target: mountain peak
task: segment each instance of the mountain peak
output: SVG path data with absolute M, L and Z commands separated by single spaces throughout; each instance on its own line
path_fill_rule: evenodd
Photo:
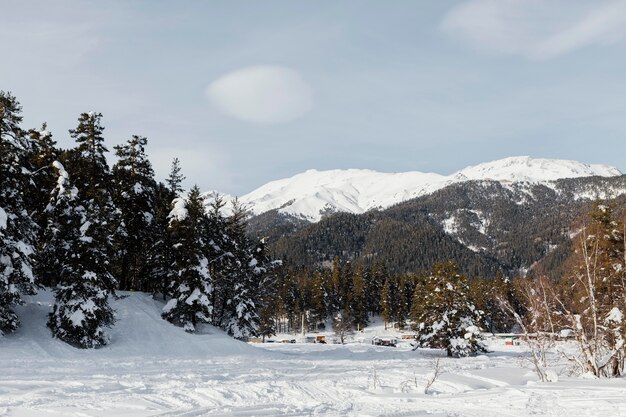
M 520 182 L 549 183 L 558 179 L 594 176 L 618 176 L 622 174 L 617 168 L 606 165 L 581 163 L 576 161 L 538 158 L 532 158 L 528 156 L 511 157 L 467 167 L 448 176 L 432 173 L 416 172 L 385 173 L 364 169 L 332 170 L 320 171 L 311 169 L 291 177 L 270 182 L 241 197 L 240 201 L 250 207 L 254 214 L 260 214 L 273 209 L 314 222 L 319 221 L 323 215 L 332 212 L 362 213 L 372 209 L 383 208 L 411 199 L 432 193 L 451 184 L 472 180 L 490 180 L 504 182 Z
M 572 178 L 592 176 L 617 176 L 622 174 L 617 168 L 600 164 L 587 164 L 570 160 L 565 160 L 538 158 L 532 158 L 528 156 L 510 157 L 465 168 L 452 175 L 453 177 L 464 178 L 468 180 L 491 180 L 507 182 L 539 182 L 552 181 L 563 178 Z

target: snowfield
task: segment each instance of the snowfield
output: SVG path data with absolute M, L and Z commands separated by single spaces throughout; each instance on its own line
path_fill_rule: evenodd
M 141 293 L 121 293 L 128 297 L 112 302 L 119 320 L 111 331 L 111 345 L 97 350 L 78 350 L 52 338 L 44 323 L 53 299 L 51 292 L 43 291 L 17 310 L 23 323 L 17 333 L 0 339 L 0 416 L 288 416 L 328 415 L 333 416 L 464 416 L 489 417 L 542 415 L 547 416 L 626 416 L 626 379 L 600 380 L 569 377 L 555 355 L 555 370 L 561 373 L 558 383 L 539 383 L 525 359 L 524 348 L 503 345 L 501 341 L 492 341 L 492 353 L 468 359 L 448 359 L 438 350 L 411 351 L 409 343 L 400 343 L 397 348 L 373 346 L 368 342 L 372 335 L 383 333 L 380 327 L 369 328 L 355 337 L 356 341 L 347 345 L 293 344 L 274 343 L 248 344 L 236 341 L 214 328 L 207 329 L 207 334 L 191 335 L 161 319 L 159 314 L 164 303 Z M 425 385 L 432 374 L 438 357 L 443 372 L 425 394 Z

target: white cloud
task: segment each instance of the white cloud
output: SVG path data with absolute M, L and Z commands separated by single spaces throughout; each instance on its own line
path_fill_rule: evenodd
M 575 1 L 567 0 L 469 0 L 453 8 L 445 17 L 441 27 L 447 32 L 479 48 L 498 52 L 521 55 L 531 59 L 550 59 L 586 46 L 615 44 L 626 39 L 626 2 L 621 0 L 600 1 L 594 0 Z
M 259 124 L 276 124 L 288 122 L 298 118 L 310 110 L 312 106 L 312 90 L 296 71 L 288 68 L 275 66 L 252 66 L 228 73 L 211 83 L 207 90 L 207 94 L 212 103 L 223 112 L 238 119 Z

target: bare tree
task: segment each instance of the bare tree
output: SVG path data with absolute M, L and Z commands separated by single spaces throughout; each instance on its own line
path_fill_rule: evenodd
M 526 309 L 526 313 L 523 317 L 515 310 L 508 299 L 499 296 L 498 301 L 502 309 L 512 315 L 524 336 L 524 342 L 528 346 L 530 354 L 530 361 L 536 374 L 543 383 L 554 379 L 549 371 L 548 352 L 554 348 L 557 335 L 557 320 L 559 314 L 555 305 L 555 293 L 553 284 L 547 278 L 542 276 L 534 280 L 524 279 L 518 281 L 518 289 Z
M 348 312 L 345 309 L 335 315 L 333 322 L 333 329 L 341 344 L 345 344 L 347 336 L 353 332 L 352 325 L 352 320 L 351 320 Z

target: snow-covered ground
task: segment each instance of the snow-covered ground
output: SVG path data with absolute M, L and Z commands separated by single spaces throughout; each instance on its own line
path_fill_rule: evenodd
M 626 379 L 598 380 L 561 376 L 556 383 L 539 383 L 524 360 L 524 348 L 492 342 L 493 353 L 469 359 L 447 359 L 437 350 L 411 351 L 409 343 L 402 343 L 397 348 L 373 346 L 367 342 L 372 335 L 386 333 L 378 326 L 356 335 L 354 344 L 340 345 L 266 343 L 248 344 L 232 340 L 218 330 L 210 329 L 207 335 L 190 335 L 160 319 L 159 312 L 163 304 L 144 294 L 132 294 L 113 303 L 120 319 L 111 331 L 111 345 L 98 350 L 77 350 L 51 338 L 45 324 L 51 301 L 51 293 L 43 292 L 18 309 L 24 326 L 16 333 L 0 340 L 0 416 L 201 416 L 205 415 L 270 416 L 330 415 L 335 416 L 530 416 L 626 416 Z M 443 373 L 425 394 L 424 388 L 438 357 Z

